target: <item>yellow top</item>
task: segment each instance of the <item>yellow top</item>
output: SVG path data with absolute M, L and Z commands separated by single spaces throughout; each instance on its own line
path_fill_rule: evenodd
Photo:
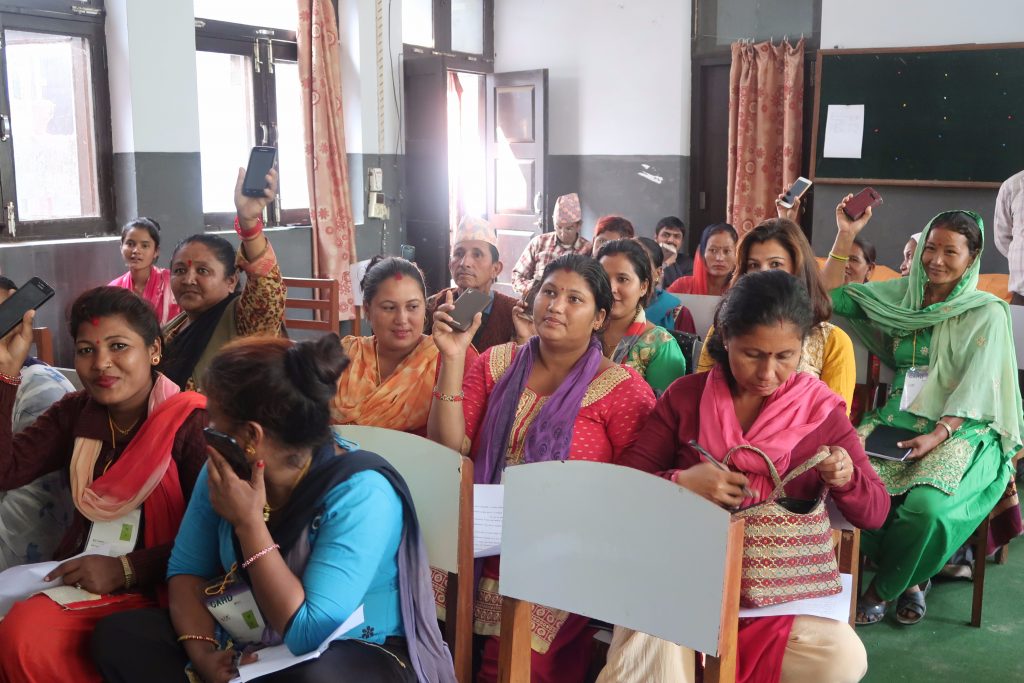
M 856 365 L 852 341 L 846 332 L 830 323 L 826 322 L 813 328 L 804 344 L 798 370 L 818 377 L 845 401 L 848 416 L 851 409 L 854 390 L 856 385 Z M 706 344 L 701 352 L 697 367 L 697 372 L 709 371 L 715 363 L 708 353 Z M 706 339 L 710 337 L 714 330 L 713 326 L 708 331 Z

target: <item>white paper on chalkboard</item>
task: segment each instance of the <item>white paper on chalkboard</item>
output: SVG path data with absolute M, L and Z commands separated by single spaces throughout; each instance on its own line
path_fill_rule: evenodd
M 827 158 L 846 158 L 857 159 L 861 158 L 864 127 L 865 105 L 828 105 L 827 109 L 823 156 Z

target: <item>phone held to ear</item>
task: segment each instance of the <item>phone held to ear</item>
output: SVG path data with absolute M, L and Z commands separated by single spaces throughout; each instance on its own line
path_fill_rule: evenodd
M 869 207 L 873 209 L 884 202 L 880 194 L 872 188 L 869 187 L 864 189 L 847 202 L 844 211 L 851 220 L 858 220 L 866 211 Z
M 243 449 L 233 437 L 209 427 L 203 429 L 204 437 L 208 445 L 215 449 L 226 461 L 239 478 L 246 481 L 250 481 L 252 473 L 251 466 Z
M 792 184 L 785 194 L 783 199 L 779 200 L 779 204 L 785 208 L 792 208 L 796 201 L 802 198 L 813 183 L 809 179 L 802 177 L 798 177 Z
M 277 151 L 275 147 L 257 146 L 252 148 L 242 187 L 242 194 L 251 197 L 262 197 L 267 187 L 266 176 L 274 165 Z
M 450 324 L 454 329 L 464 332 L 471 326 L 475 315 L 487 308 L 491 301 L 490 295 L 473 289 L 468 289 L 456 300 L 454 309 L 450 313 L 453 320 Z
M 54 296 L 55 291 L 48 284 L 38 277 L 34 277 L 20 287 L 7 299 L 0 306 L 0 337 L 4 337 L 20 324 L 24 316 L 28 311 L 37 309 L 44 303 Z

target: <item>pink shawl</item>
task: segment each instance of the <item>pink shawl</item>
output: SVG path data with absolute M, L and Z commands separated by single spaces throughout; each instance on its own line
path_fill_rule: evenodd
M 726 377 L 720 365 L 716 365 L 710 373 L 701 397 L 699 409 L 700 416 L 699 443 L 717 458 L 722 459 L 731 448 L 742 443 L 756 446 L 767 454 L 782 477 L 789 469 L 792 449 L 809 434 L 820 426 L 843 400 L 820 380 L 806 373 L 796 372 L 765 401 L 760 413 L 745 434 L 740 427 Z M 730 464 L 749 477 L 751 490 L 756 494 L 756 499 L 747 501 L 746 506 L 763 500 L 774 488 L 767 464 L 757 455 L 747 450 L 740 450 L 733 455 Z
M 170 270 L 160 268 L 153 265 L 142 296 L 153 308 L 159 320 L 161 327 L 180 313 L 180 309 L 174 299 L 170 286 Z M 108 286 L 118 287 L 133 290 L 133 283 L 131 271 L 128 272 L 110 282 Z

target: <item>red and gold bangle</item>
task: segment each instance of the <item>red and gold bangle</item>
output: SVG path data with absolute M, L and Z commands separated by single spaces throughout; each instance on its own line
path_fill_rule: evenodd
M 186 641 L 197 641 L 212 643 L 218 650 L 220 646 L 220 642 L 214 638 L 210 636 L 195 634 L 183 634 L 177 637 L 177 642 L 182 643 Z
M 239 218 L 236 214 L 234 225 L 234 229 L 239 236 L 244 240 L 252 239 L 260 234 L 264 228 L 263 218 L 257 217 L 255 227 L 247 230 L 241 227 Z
M 253 555 L 242 563 L 242 568 L 246 569 L 258 560 L 271 552 L 280 548 L 280 546 L 276 543 L 263 549 Z
M 16 375 L 12 376 L 2 372 L 0 372 L 0 382 L 13 386 L 19 386 L 22 382 L 20 375 Z
M 464 398 L 464 393 L 462 392 L 452 395 L 446 394 L 437 389 L 435 389 L 432 394 L 433 398 L 437 399 L 444 402 L 451 402 L 456 403 L 463 402 Z

